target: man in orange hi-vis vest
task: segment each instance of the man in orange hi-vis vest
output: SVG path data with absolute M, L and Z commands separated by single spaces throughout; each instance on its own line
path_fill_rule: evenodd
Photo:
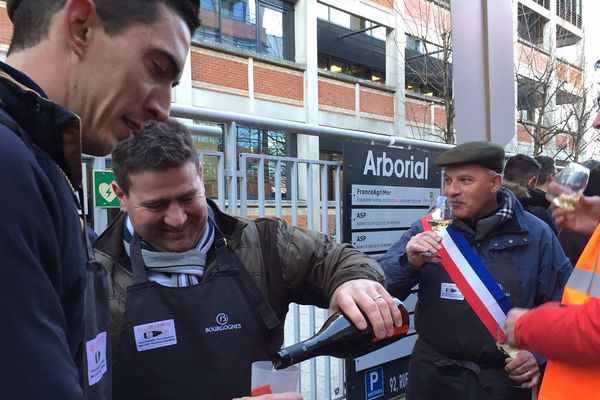
M 600 197 L 581 197 L 574 212 L 558 208 L 553 211 L 558 226 L 574 230 L 593 234 L 578 262 L 565 288 L 562 303 L 551 303 L 532 310 L 514 309 L 508 313 L 506 323 L 509 343 L 521 348 L 525 348 L 548 357 L 549 360 L 539 396 L 539 400 L 600 399 L 600 223 Z M 593 125 L 600 128 L 600 113 Z

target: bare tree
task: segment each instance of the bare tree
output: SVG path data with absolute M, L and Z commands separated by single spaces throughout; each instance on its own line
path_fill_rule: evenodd
M 558 135 L 565 132 L 570 119 L 571 115 L 559 115 L 561 108 L 557 104 L 557 96 L 561 93 L 567 91 L 567 82 L 557 77 L 557 62 L 556 57 L 550 55 L 546 56 L 540 55 L 539 50 L 523 45 L 519 64 L 524 63 L 530 67 L 528 76 L 517 74 L 517 82 L 519 94 L 518 106 L 520 113 L 517 122 L 530 137 L 533 145 L 532 152 L 534 156 L 541 154 L 551 141 Z
M 591 110 L 587 103 L 587 94 L 583 89 L 583 67 L 582 40 L 561 27 L 556 28 L 556 43 L 550 42 L 547 30 L 549 22 L 545 17 L 519 3 L 518 10 L 518 56 L 516 63 L 518 94 L 517 107 L 519 111 L 518 123 L 522 131 L 531 136 L 532 152 L 534 156 L 549 150 L 568 153 L 569 157 L 577 157 L 581 153 L 588 122 Z M 577 58 L 576 63 L 569 63 L 561 59 L 558 53 L 565 49 L 570 51 L 570 59 Z
M 595 111 L 595 105 L 589 103 L 589 89 L 583 88 L 579 97 L 571 99 L 565 103 L 566 112 L 565 113 L 569 118 L 567 126 L 568 130 L 564 134 L 565 139 L 557 147 L 558 152 L 557 155 L 564 154 L 564 159 L 568 161 L 572 161 L 576 162 L 581 161 L 581 157 L 595 144 L 600 140 L 600 131 L 592 128 L 589 123 Z
M 423 101 L 427 101 L 432 108 L 438 105 L 442 106 L 444 111 L 443 122 L 436 121 L 434 115 L 431 122 L 436 129 L 432 131 L 424 127 L 418 127 L 418 136 L 424 139 L 434 137 L 445 143 L 455 143 L 454 125 L 455 109 L 452 85 L 452 41 L 449 5 L 443 2 L 436 2 L 420 0 L 407 1 L 404 11 L 396 9 L 399 14 L 403 16 L 408 42 L 406 50 L 401 49 L 400 53 L 405 55 L 404 60 L 398 60 L 404 63 L 407 88 L 406 96 Z M 410 44 L 414 44 L 418 48 L 411 48 Z

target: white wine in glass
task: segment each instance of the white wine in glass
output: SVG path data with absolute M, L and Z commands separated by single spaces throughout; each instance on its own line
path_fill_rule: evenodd
M 558 207 L 567 209 L 568 210 L 574 210 L 577 203 L 584 189 L 586 188 L 589 177 L 589 169 L 577 163 L 570 163 L 557 174 L 551 187 L 554 188 L 549 193 L 553 198 L 552 203 Z
M 428 221 L 428 223 L 431 227 L 433 231 L 440 235 L 446 228 L 452 224 L 453 220 L 451 205 L 449 199 L 445 196 L 440 196 L 437 197 L 435 206 L 430 209 L 428 213 L 432 217 Z M 433 258 L 436 254 L 432 252 L 425 252 L 420 254 L 422 257 Z
M 499 350 L 509 358 L 516 358 L 520 350 L 520 349 L 511 345 L 506 343 L 507 337 L 502 328 L 498 327 L 496 337 L 496 345 Z

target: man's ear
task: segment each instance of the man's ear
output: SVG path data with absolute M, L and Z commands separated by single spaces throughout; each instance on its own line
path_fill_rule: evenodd
M 527 183 L 527 187 L 528 189 L 535 188 L 537 183 L 537 178 L 536 176 L 532 176 L 528 181 Z
M 500 189 L 502 185 L 503 177 L 502 175 L 498 173 L 499 174 L 494 175 L 491 181 L 491 190 L 493 193 L 497 193 Z
M 111 185 L 112 185 L 113 190 L 119 201 L 121 210 L 124 212 L 127 212 L 127 197 L 123 190 L 122 190 L 116 182 L 117 181 L 113 181 Z
M 67 0 L 63 9 L 64 13 L 63 25 L 64 39 L 66 44 L 79 58 L 83 57 L 84 51 L 89 43 L 91 27 L 99 23 L 96 12 L 96 9 L 93 0 Z

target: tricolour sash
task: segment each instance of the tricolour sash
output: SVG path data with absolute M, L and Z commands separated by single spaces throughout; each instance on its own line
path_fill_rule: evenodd
M 437 250 L 436 257 L 459 289 L 467 302 L 492 336 L 496 341 L 499 332 L 505 332 L 504 324 L 507 312 L 512 308 L 511 303 L 498 284 L 461 233 L 452 227 L 437 233 L 442 239 L 440 244 L 442 248 Z M 420 219 L 424 230 L 433 230 L 428 223 L 430 216 Z

